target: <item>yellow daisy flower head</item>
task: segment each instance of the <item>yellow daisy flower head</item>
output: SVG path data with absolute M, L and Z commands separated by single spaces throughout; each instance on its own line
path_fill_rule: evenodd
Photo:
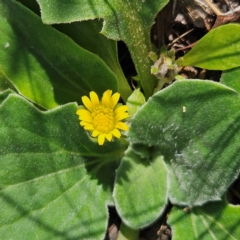
M 93 91 L 90 92 L 90 98 L 86 96 L 82 96 L 82 101 L 84 105 L 84 108 L 78 109 L 76 114 L 79 115 L 80 125 L 86 130 L 92 132 L 92 137 L 98 137 L 98 144 L 103 146 L 105 139 L 112 141 L 113 137 L 120 138 L 121 134 L 120 130 L 127 131 L 129 128 L 127 124 L 121 121 L 129 117 L 128 110 L 128 106 L 124 105 L 118 106 L 117 104 L 121 95 L 117 92 L 112 95 L 112 90 L 106 90 L 103 94 L 101 101 L 99 101 L 97 94 Z

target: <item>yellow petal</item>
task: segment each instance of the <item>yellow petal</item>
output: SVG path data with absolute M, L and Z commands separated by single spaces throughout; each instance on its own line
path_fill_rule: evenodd
M 91 114 L 88 110 L 84 109 L 78 109 L 76 113 L 78 115 L 83 115 L 84 114 L 91 115 Z
M 94 129 L 93 125 L 92 124 L 88 124 L 88 123 L 84 125 L 84 129 L 89 131 L 93 131 Z
M 113 140 L 112 139 L 112 133 L 108 133 L 107 135 L 106 133 L 106 139 L 109 141 Z
M 121 130 L 127 131 L 128 129 L 129 131 L 129 126 L 125 123 L 121 122 L 117 122 L 115 127 Z
M 113 136 L 117 137 L 115 138 L 120 138 L 121 134 L 119 130 L 115 128 L 111 133 L 113 134 Z
M 129 117 L 129 114 L 124 112 L 125 113 L 120 112 L 122 113 L 119 113 L 115 115 L 115 119 L 117 122 L 126 118 Z
M 85 126 L 86 124 L 90 124 L 84 121 L 81 121 L 80 124 L 81 126 Z
M 96 137 L 101 133 L 99 131 L 95 130 L 93 130 L 92 135 L 92 137 Z
M 93 109 L 93 105 L 91 101 L 87 96 L 83 96 L 82 99 L 83 104 L 85 105 L 87 109 L 89 109 L 92 113 Z
M 94 91 L 91 91 L 90 93 L 90 97 L 93 107 L 95 108 L 99 106 L 99 99 L 97 95 Z
M 91 123 L 92 123 L 93 120 L 91 115 L 88 115 L 84 114 L 80 116 L 79 119 L 83 121 L 85 121 Z
M 118 102 L 120 97 L 120 94 L 117 92 L 112 95 L 108 105 L 109 108 L 114 109 L 114 108 Z
M 98 137 L 98 143 L 99 145 L 103 145 L 105 140 L 105 135 L 106 134 L 100 133 Z
M 117 108 L 116 109 L 114 112 L 116 114 L 120 113 L 121 112 L 125 112 L 129 110 L 129 107 L 127 105 L 124 105 L 120 106 Z
M 103 93 L 102 101 L 102 105 L 106 107 L 108 107 L 109 102 L 112 94 L 112 90 L 108 90 Z

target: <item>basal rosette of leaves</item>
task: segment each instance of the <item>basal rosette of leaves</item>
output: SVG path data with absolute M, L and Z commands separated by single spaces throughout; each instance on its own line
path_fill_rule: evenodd
M 221 199 L 228 187 L 239 174 L 239 116 L 239 89 L 238 85 L 239 69 L 228 69 L 239 66 L 239 38 L 237 34 L 225 38 L 224 32 L 233 33 L 240 30 L 238 24 L 230 24 L 211 31 L 178 63 L 188 64 L 211 69 L 225 69 L 220 83 L 197 80 L 185 80 L 177 82 L 152 96 L 157 79 L 150 75 L 151 63 L 147 55 L 152 48 L 150 40 L 150 29 L 158 12 L 169 2 L 164 0 L 106 1 L 100 0 L 54 1 L 38 0 L 41 11 L 42 21 L 27 1 L 0 0 L 0 46 L 0 178 L 0 236 L 4 239 L 104 239 L 109 218 L 107 206 L 115 205 L 124 225 L 131 230 L 134 237 L 139 229 L 147 226 L 163 215 L 169 200 L 175 205 L 168 220 L 174 232 L 180 235 L 173 239 L 187 239 L 182 230 L 186 225 L 195 238 L 203 236 L 204 231 L 213 236 L 208 225 L 213 225 L 217 237 L 221 225 L 222 235 L 234 240 L 240 233 L 235 226 L 238 222 L 238 209 L 228 205 Z M 108 89 L 121 94 L 123 101 L 130 107 L 129 114 L 133 117 L 128 120 L 130 128 L 128 135 L 99 146 L 96 138 L 92 138 L 79 124 L 76 101 L 81 105 L 81 97 L 94 90 L 99 97 Z M 116 42 L 105 37 L 125 41 L 132 55 L 145 97 L 138 88 L 130 97 L 131 89 L 122 73 L 117 57 Z M 191 213 L 187 217 L 181 206 L 190 206 Z M 49 26 L 44 23 L 72 23 L 56 26 Z M 213 39 L 211 46 L 215 53 L 209 52 L 209 39 Z M 219 199 L 218 203 L 206 203 Z M 229 225 L 228 218 L 235 223 Z M 196 231 L 199 218 L 201 223 Z M 100 22 L 91 19 L 101 18 Z M 99 35 L 100 30 L 105 36 Z

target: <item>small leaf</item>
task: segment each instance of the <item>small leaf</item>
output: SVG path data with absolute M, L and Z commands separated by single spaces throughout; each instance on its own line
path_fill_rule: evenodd
M 136 89 L 135 89 L 128 99 L 127 102 L 128 108 L 129 106 L 129 111 L 128 111 L 130 116 L 133 116 L 138 110 L 145 102 L 146 101 L 144 96 L 140 90 L 140 88 Z
M 113 204 L 112 195 L 113 182 L 115 175 L 115 171 L 121 156 L 122 148 L 119 141 L 108 143 L 101 147 L 80 127 L 76 112 L 77 108 L 76 104 L 68 104 L 46 112 L 40 111 L 21 97 L 15 94 L 8 94 L 0 107 L 0 206 L 0 235 L 2 239 L 30 240 L 35 239 L 103 239 L 105 234 L 108 219 L 107 204 Z
M 224 84 L 229 87 L 232 88 L 239 93 L 240 93 L 240 67 L 232 69 L 224 71 L 223 72 L 220 81 L 223 85 Z
M 135 229 L 146 226 L 153 222 L 162 214 L 167 202 L 167 173 L 161 156 L 154 156 L 154 154 L 148 158 L 142 158 L 132 150 L 131 145 L 126 152 L 117 171 L 114 190 L 113 194 L 117 210 L 125 224 Z
M 190 80 L 181 80 L 154 95 L 138 112 L 132 119 L 130 129 L 128 135 L 131 143 L 144 145 L 147 147 L 152 147 L 159 149 L 163 155 L 169 171 L 168 175 L 169 197 L 173 204 L 187 205 L 190 206 L 201 205 L 209 201 L 219 200 L 228 187 L 237 177 L 240 172 L 240 158 L 239 154 L 240 138 L 239 139 L 240 126 L 239 122 L 240 116 L 240 101 L 239 94 L 232 89 L 221 84 L 210 81 Z
M 156 53 L 151 51 L 151 52 L 148 53 L 149 58 L 154 62 L 156 62 L 158 58 L 158 55 Z
M 212 30 L 197 42 L 191 50 L 183 57 L 178 60 L 177 63 L 182 66 L 194 66 L 206 69 L 213 70 L 225 70 L 233 68 L 240 66 L 240 57 L 239 53 L 240 43 L 240 35 L 235 33 L 240 31 L 240 24 L 228 24 L 219 27 Z
M 191 209 L 180 207 L 174 207 L 171 211 L 168 219 L 168 223 L 172 229 L 172 240 L 192 239 L 223 240 L 235 240 L 239 239 L 240 234 L 240 230 L 239 226 L 240 222 L 239 218 L 240 212 L 240 207 L 228 204 L 224 201 L 220 202 L 209 203 L 203 207 L 189 208 Z
M 87 95 L 92 89 L 100 95 L 108 89 L 112 89 L 113 91 L 117 91 L 117 80 L 114 74 L 98 56 L 82 48 L 67 36 L 61 33 L 50 26 L 44 25 L 39 17 L 19 3 L 11 0 L 4 0 L 0 2 L 0 31 L 5 33 L 0 40 L 0 55 L 1 69 L 0 73 L 7 77 L 14 85 L 20 93 L 30 100 L 47 109 L 55 107 L 64 103 L 75 101 L 81 102 L 81 95 Z

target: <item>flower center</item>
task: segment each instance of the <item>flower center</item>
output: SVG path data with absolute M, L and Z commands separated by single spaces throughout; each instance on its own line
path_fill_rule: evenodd
M 92 113 L 93 121 L 93 125 L 96 130 L 102 133 L 107 133 L 111 132 L 114 128 L 115 124 L 115 120 L 113 112 L 113 110 L 109 108 L 105 107 L 101 105 L 101 106 L 98 107 L 94 109 L 94 110 Z

